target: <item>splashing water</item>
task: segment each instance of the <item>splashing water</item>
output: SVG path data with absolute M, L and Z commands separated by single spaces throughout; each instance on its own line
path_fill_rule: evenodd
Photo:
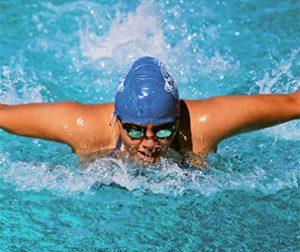
M 274 174 L 257 166 L 251 171 L 241 173 L 237 171 L 225 172 L 220 170 L 220 166 L 227 164 L 218 162 L 219 169 L 212 168 L 208 171 L 204 171 L 197 169 L 189 169 L 180 167 L 175 163 L 163 157 L 160 166 L 145 169 L 145 167 L 129 164 L 120 160 L 109 158 L 101 158 L 90 164 L 83 170 L 73 169 L 60 165 L 51 165 L 47 163 L 38 163 L 12 162 L 6 155 L 1 155 L 0 164 L 6 164 L 5 168 L 0 169 L 2 178 L 5 182 L 14 184 L 17 190 L 29 190 L 40 191 L 46 189 L 61 195 L 70 195 L 81 192 L 90 193 L 95 189 L 100 188 L 105 185 L 114 185 L 139 194 L 148 193 L 159 194 L 182 195 L 190 190 L 202 195 L 209 195 L 228 190 L 257 190 L 264 194 L 272 194 L 283 189 L 297 187 L 297 181 L 300 176 L 300 171 L 297 169 L 279 172 L 274 180 Z M 223 168 L 228 170 L 228 166 Z M 18 167 L 22 167 L 21 171 Z
M 300 47 L 297 49 L 292 51 L 290 57 L 286 60 L 282 60 L 276 69 L 272 70 L 271 73 L 267 72 L 262 80 L 258 81 L 256 84 L 259 88 L 259 93 L 277 93 L 275 92 L 286 93 L 294 92 L 300 89 L 300 79 L 296 76 L 294 76 L 293 69 L 295 66 L 299 68 Z M 274 136 L 283 138 L 289 140 L 300 140 L 300 122 L 295 121 L 279 125 L 265 130 L 266 133 Z
M 114 64 L 120 65 L 129 64 L 135 59 L 142 56 L 149 55 L 159 58 L 162 61 L 167 63 L 174 72 L 180 83 L 187 83 L 199 80 L 199 77 L 194 77 L 195 74 L 199 76 L 199 72 L 203 75 L 208 75 L 219 80 L 223 80 L 225 75 L 233 75 L 239 70 L 239 62 L 237 62 L 231 57 L 224 57 L 218 51 L 210 57 L 205 54 L 205 51 L 198 46 L 190 50 L 195 40 L 199 39 L 200 35 L 187 33 L 185 37 L 173 46 L 166 41 L 162 25 L 162 21 L 152 1 L 142 1 L 135 11 L 127 14 L 123 14 L 117 11 L 116 16 L 109 28 L 109 32 L 100 36 L 95 33 L 95 31 L 81 28 L 79 33 L 81 52 L 88 62 L 93 61 L 104 70 L 110 62 L 107 59 L 113 60 Z M 195 89 L 193 91 L 197 97 L 203 93 Z M 182 62 L 181 57 L 184 57 L 185 61 L 190 63 Z M 185 96 L 184 88 L 181 93 Z
M 300 48 L 292 51 L 290 57 L 286 60 L 282 60 L 279 65 L 275 69 L 271 71 L 271 73 L 267 72 L 262 80 L 256 82 L 256 84 L 259 88 L 259 93 L 268 93 L 281 92 L 285 93 L 294 92 L 300 89 L 300 80 L 298 76 L 294 76 L 293 69 L 295 65 L 299 67 L 300 61 Z
M 143 1 L 137 8 L 135 13 L 128 13 L 125 18 L 120 12 L 116 12 L 116 17 L 113 21 L 107 34 L 103 36 L 98 36 L 90 31 L 88 30 L 84 30 L 80 31 L 80 37 L 82 52 L 84 56 L 92 60 L 97 60 L 103 58 L 112 58 L 116 63 L 121 64 L 128 63 L 140 56 L 147 55 L 151 55 L 165 59 L 169 46 L 164 40 L 163 31 L 160 26 L 159 17 L 156 16 L 154 4 L 150 1 Z
M 237 136 L 220 143 L 218 154 L 210 155 L 206 171 L 183 167 L 168 159 L 163 159 L 159 166 L 148 169 L 124 161 L 101 157 L 81 171 L 68 148 L 59 144 L 13 136 L 0 131 L 0 215 L 1 233 L 0 246 L 3 251 L 71 251 L 75 249 L 82 251 L 142 251 L 146 250 L 163 251 L 294 251 L 298 249 L 299 191 L 299 120 L 262 131 Z M 165 62 L 176 81 L 180 92 L 180 98 L 197 99 L 218 95 L 260 93 L 286 93 L 299 89 L 299 39 L 295 35 L 299 25 L 298 3 L 294 1 L 242 1 L 169 1 L 97 1 L 4 1 L 1 6 L 0 53 L 1 62 L 0 103 L 18 103 L 72 100 L 86 103 L 111 102 L 119 79 L 128 64 L 135 58 L 149 54 Z M 79 117 L 77 123 L 81 125 L 82 121 Z M 206 116 L 197 119 L 204 121 Z
M 24 72 L 23 67 L 19 66 L 13 69 L 7 66 L 3 66 L 1 70 L 3 75 L 2 81 L 0 85 L 1 89 L 0 90 L 0 99 L 2 103 L 10 104 L 14 104 L 36 102 L 40 102 L 44 101 L 41 93 L 45 90 L 45 87 L 41 85 L 35 85 L 37 79 L 35 73 L 31 73 L 31 76 L 27 76 L 27 73 Z

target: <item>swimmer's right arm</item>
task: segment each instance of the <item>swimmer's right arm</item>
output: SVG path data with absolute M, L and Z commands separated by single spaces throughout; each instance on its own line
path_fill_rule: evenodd
M 55 103 L 37 103 L 17 105 L 10 105 L 0 104 L 0 128 L 10 133 L 30 137 L 45 139 L 68 144 L 76 152 L 89 151 L 93 148 L 92 143 L 96 142 L 100 148 L 103 140 L 103 146 L 105 146 L 105 139 L 101 138 L 102 134 L 98 134 L 101 130 L 101 114 L 108 110 L 108 114 L 112 108 L 109 104 L 97 105 L 86 105 L 74 102 L 57 102 Z

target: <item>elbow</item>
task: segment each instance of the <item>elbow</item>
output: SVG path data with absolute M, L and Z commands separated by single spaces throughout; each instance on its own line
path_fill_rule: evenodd
M 289 103 L 291 107 L 293 107 L 295 111 L 295 118 L 300 118 L 300 90 L 297 91 L 293 93 L 289 94 L 288 95 Z
M 3 109 L 8 106 L 8 105 L 0 103 L 0 129 L 3 129 L 4 131 L 4 124 L 3 126 L 4 122 L 4 110 Z

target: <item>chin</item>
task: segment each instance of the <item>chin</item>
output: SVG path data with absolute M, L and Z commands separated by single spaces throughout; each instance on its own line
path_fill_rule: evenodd
M 158 165 L 159 161 L 157 158 L 156 160 L 150 161 L 146 161 L 142 160 L 144 161 L 138 161 L 142 164 L 140 165 L 147 166 L 154 166 Z
M 147 156 L 141 153 L 138 153 L 135 158 L 136 161 L 144 166 L 152 166 L 158 164 L 159 160 L 159 156 Z

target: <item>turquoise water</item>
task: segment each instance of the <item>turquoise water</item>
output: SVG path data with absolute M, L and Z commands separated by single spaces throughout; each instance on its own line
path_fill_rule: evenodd
M 300 192 L 299 188 L 300 174 L 300 125 L 299 120 L 268 129 L 233 137 L 221 143 L 217 154 L 209 155 L 209 168 L 204 171 L 180 168 L 169 160 L 163 158 L 161 166 L 151 170 L 131 166 L 119 160 L 102 158 L 89 165 L 85 170 L 78 169 L 77 160 L 68 147 L 61 144 L 10 135 L 0 130 L 0 251 L 296 251 L 300 249 Z M 165 62 L 176 80 L 182 98 L 199 99 L 217 95 L 235 94 L 286 93 L 300 89 L 300 1 L 283 1 L 236 0 L 230 1 L 119 1 L 15 1 L 1 0 L 0 5 L 1 10 L 0 43 L 1 75 L 0 88 L 0 102 L 9 104 L 71 100 L 87 103 L 109 102 L 113 101 L 115 89 L 119 79 L 133 59 L 143 55 L 153 55 Z

